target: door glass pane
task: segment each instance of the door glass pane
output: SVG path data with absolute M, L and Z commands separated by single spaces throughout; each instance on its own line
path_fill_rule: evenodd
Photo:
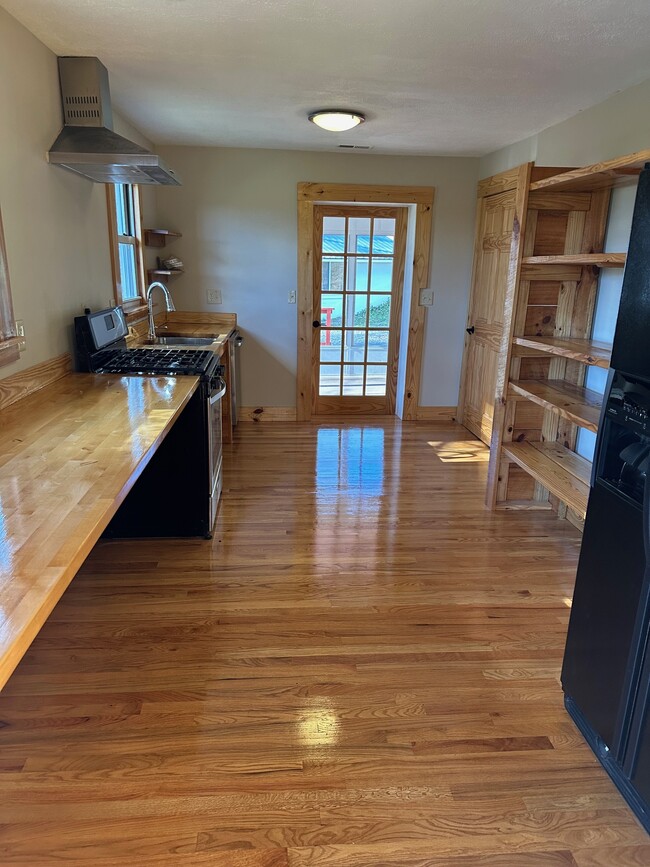
M 369 259 L 365 257 L 349 257 L 347 264 L 347 286 L 346 288 L 348 292 L 368 292 L 368 279 Z
M 373 258 L 372 263 L 372 269 L 370 291 L 375 292 L 390 293 L 392 290 L 392 282 L 393 258 L 378 259 Z
M 338 253 L 343 254 L 345 251 L 345 217 L 323 217 L 323 234 L 322 247 L 323 253 L 337 254 Z
M 349 328 L 367 328 L 368 295 L 347 295 L 345 301 L 345 320 L 344 325 Z
M 371 396 L 382 396 L 386 394 L 387 366 L 375 366 L 369 365 L 367 370 L 365 394 Z
M 362 217 L 350 217 L 348 223 L 348 253 L 370 253 L 370 248 L 371 219 Z
M 366 331 L 344 331 L 344 362 L 353 364 L 358 363 L 363 363 L 365 359 Z
M 343 292 L 344 257 L 323 257 L 322 264 L 322 271 L 321 290 L 323 293 L 330 292 Z
M 370 327 L 389 327 L 390 322 L 391 302 L 391 297 L 388 295 L 372 295 L 370 303 Z
M 395 218 L 378 218 L 374 220 L 372 250 L 373 254 L 387 254 L 394 255 Z
M 325 396 L 340 396 L 341 392 L 340 387 L 341 365 L 320 365 L 319 390 L 319 394 Z
M 342 323 L 343 301 L 343 294 L 331 294 L 321 298 L 321 326 L 325 328 L 329 326 L 341 327 Z
M 130 244 L 118 243 L 118 249 L 123 300 L 128 300 L 138 298 L 138 291 L 136 273 L 136 265 L 135 246 Z
M 342 337 L 342 331 L 338 330 L 330 330 L 321 328 L 320 333 L 320 360 L 324 363 L 340 363 L 341 359 Z
M 377 363 L 386 363 L 388 359 L 388 353 L 389 331 L 368 331 L 368 352 L 367 361 Z
M 343 382 L 343 395 L 354 395 L 359 396 L 363 395 L 364 365 L 361 363 L 356 365 L 344 365 Z

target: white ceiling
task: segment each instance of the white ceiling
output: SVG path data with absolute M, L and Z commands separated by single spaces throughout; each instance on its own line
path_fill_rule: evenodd
M 329 150 L 341 143 L 370 145 L 379 153 L 480 155 L 519 140 L 650 77 L 650 2 L 646 0 L 109 0 L 0 0 L 7 10 L 58 54 L 97 55 L 108 68 L 114 107 L 156 143 Z M 326 133 L 305 120 L 310 109 L 342 106 L 365 111 L 368 122 L 350 133 Z

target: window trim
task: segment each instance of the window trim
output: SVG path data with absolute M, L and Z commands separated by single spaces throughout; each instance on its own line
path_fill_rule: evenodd
M 133 210 L 134 236 L 124 236 L 118 234 L 117 223 L 117 207 L 115 191 L 115 184 L 106 184 L 108 220 L 110 245 L 111 266 L 115 300 L 117 304 L 122 306 L 128 319 L 141 314 L 146 306 L 146 287 L 143 248 L 143 227 L 141 196 L 139 186 L 135 184 L 128 185 L 132 188 L 133 202 Z M 138 285 L 138 297 L 124 300 L 123 296 L 119 258 L 119 243 L 128 244 L 134 246 L 136 259 L 136 277 Z
M 19 357 L 19 340 L 16 334 L 16 330 L 12 298 L 2 220 L 0 212 L 0 367 L 15 362 Z

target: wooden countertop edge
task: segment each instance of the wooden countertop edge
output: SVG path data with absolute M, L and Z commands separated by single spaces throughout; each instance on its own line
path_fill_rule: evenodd
M 199 377 L 191 377 L 195 382 L 166 424 L 132 470 L 127 475 L 115 497 L 111 499 L 104 498 L 97 501 L 97 505 L 105 502 L 106 506 L 94 519 L 69 562 L 61 568 L 61 573 L 58 578 L 54 577 L 37 610 L 24 624 L 13 637 L 10 646 L 5 648 L 0 641 L 0 690 L 4 687 L 16 667 L 105 529 L 165 438 L 167 434 L 195 392 L 199 384 Z M 28 403 L 36 396 L 32 394 L 11 404 L 12 415 L 19 409 L 21 403 Z M 70 379 L 88 374 L 69 373 L 62 379 Z M 44 571 L 56 571 L 58 567 L 50 567 Z

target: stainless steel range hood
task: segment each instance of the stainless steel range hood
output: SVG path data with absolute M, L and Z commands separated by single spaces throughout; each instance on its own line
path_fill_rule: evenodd
M 180 185 L 180 180 L 173 171 L 164 164 L 160 157 L 114 132 L 107 70 L 96 57 L 58 57 L 64 127 L 48 153 L 48 161 L 77 173 L 95 182 L 115 184 L 120 183 L 170 185 Z

